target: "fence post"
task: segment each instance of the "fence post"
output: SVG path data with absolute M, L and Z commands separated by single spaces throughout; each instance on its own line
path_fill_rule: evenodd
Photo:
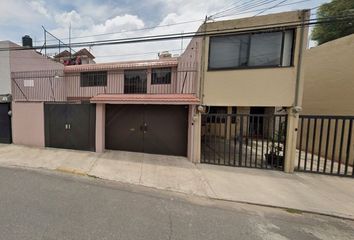
M 297 134 L 297 130 L 299 117 L 298 113 L 294 113 L 292 108 L 288 108 L 287 128 L 286 133 L 286 138 L 285 157 L 284 168 L 284 172 L 289 173 L 293 173 L 294 171 L 294 166 L 296 155 L 296 150 Z

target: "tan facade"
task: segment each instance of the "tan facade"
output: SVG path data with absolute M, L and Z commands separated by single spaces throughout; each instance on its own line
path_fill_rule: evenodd
M 301 28 L 297 28 L 295 34 L 295 41 L 293 53 L 293 66 L 287 67 L 265 68 L 217 70 L 208 70 L 209 54 L 209 43 L 210 37 L 205 38 L 204 52 L 203 56 L 204 76 L 202 79 L 203 85 L 203 96 L 202 101 L 204 105 L 223 106 L 292 106 L 294 103 L 296 83 L 297 64 L 300 50 L 300 35 Z M 203 26 L 201 31 L 213 31 L 219 29 L 234 29 L 236 25 L 238 29 L 257 30 L 257 26 L 270 24 L 274 27 L 291 27 L 291 22 L 298 21 L 302 18 L 302 11 L 295 11 L 286 13 L 272 14 L 258 17 L 208 23 Z M 305 28 L 304 39 L 304 46 L 307 46 L 307 28 Z M 309 17 L 309 12 L 304 13 L 305 20 Z
M 302 114 L 307 115 L 354 115 L 354 33 L 352 35 L 335 40 L 307 50 L 304 56 L 304 76 L 305 80 L 304 85 L 303 108 Z M 338 130 L 336 135 L 334 135 L 335 129 L 335 120 L 332 120 L 329 130 L 329 142 L 333 143 L 335 137 L 339 141 L 343 133 L 343 145 L 347 147 L 348 141 L 349 120 L 345 122 L 344 132 Z M 317 155 L 319 151 L 319 134 L 317 134 L 315 140 L 314 151 Z M 339 146 L 334 151 L 334 160 L 339 160 L 340 152 Z M 322 135 L 327 136 L 328 126 L 328 121 L 324 121 L 323 126 L 324 131 Z M 333 144 L 329 144 L 328 149 L 328 156 L 332 160 Z M 352 131 L 352 136 L 350 148 L 350 152 L 354 152 L 354 134 Z M 309 129 L 312 134 L 315 129 L 315 124 L 313 119 L 310 124 Z M 325 156 L 325 141 L 322 141 L 321 156 Z M 320 122 L 318 119 L 315 132 L 320 133 Z M 340 120 L 337 124 L 338 129 L 342 129 L 343 122 Z M 305 148 L 306 138 L 306 134 L 302 138 L 303 148 Z M 308 144 L 311 147 L 313 143 L 313 139 L 310 138 Z M 304 122 L 304 129 L 308 128 L 308 122 Z M 353 159 L 350 159 L 350 163 L 353 164 Z M 299 147 L 300 137 L 297 143 Z
M 304 56 L 304 74 L 305 80 L 303 102 L 303 109 L 302 114 L 343 115 L 354 115 L 354 33 L 352 35 L 332 41 L 311 49 L 307 50 Z

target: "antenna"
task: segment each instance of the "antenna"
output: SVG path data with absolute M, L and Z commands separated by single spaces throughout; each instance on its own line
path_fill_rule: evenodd
M 72 54 L 71 43 L 71 22 L 70 20 L 69 31 L 69 43 L 70 55 L 70 59 Z
M 183 52 L 183 37 L 184 31 L 182 31 L 181 34 L 181 55 Z

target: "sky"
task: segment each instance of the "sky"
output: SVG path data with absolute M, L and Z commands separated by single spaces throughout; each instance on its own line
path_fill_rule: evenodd
M 78 42 L 144 36 L 171 33 L 195 32 L 206 16 L 212 16 L 216 13 L 221 12 L 213 17 L 215 21 L 225 19 L 239 18 L 253 16 L 258 13 L 264 14 L 316 7 L 331 0 L 267 0 L 152 0 L 70 0 L 0 0 L 0 40 L 9 40 L 20 44 L 22 36 L 29 35 L 33 38 L 35 46 L 42 46 L 44 37 L 42 26 L 64 42 L 68 44 L 69 30 L 71 25 L 71 42 Z M 95 47 L 89 49 L 96 57 L 96 62 L 109 62 L 125 60 L 150 59 L 156 59 L 158 52 L 169 51 L 173 54 L 180 54 L 188 44 L 189 38 L 168 41 Z M 54 38 L 47 36 L 47 44 L 57 44 Z M 58 52 L 58 48 L 47 52 L 52 55 Z M 275 7 L 266 11 L 261 11 L 274 6 Z M 193 21 L 188 23 L 176 24 L 187 21 Z M 267 2 L 269 4 L 261 4 Z

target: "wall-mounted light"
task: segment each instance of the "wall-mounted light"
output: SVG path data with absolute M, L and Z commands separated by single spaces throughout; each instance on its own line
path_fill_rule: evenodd
M 205 113 L 206 109 L 206 106 L 200 105 L 197 106 L 197 111 L 201 113 Z

